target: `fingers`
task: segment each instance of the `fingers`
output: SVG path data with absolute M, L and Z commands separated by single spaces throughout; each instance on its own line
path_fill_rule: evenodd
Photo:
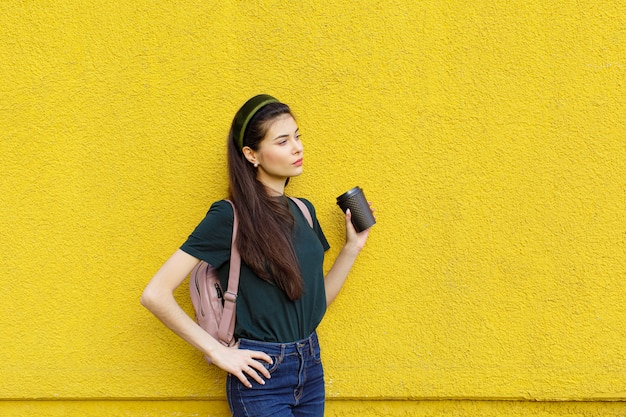
M 253 364 L 256 370 L 260 371 L 263 376 L 267 379 L 271 378 L 270 372 L 266 369 L 260 361 L 263 361 L 271 365 L 273 362 L 272 358 L 264 352 L 257 351 L 253 351 L 252 358 L 256 359 Z
M 349 230 L 351 229 L 355 231 L 356 234 L 356 230 L 354 228 L 354 226 L 351 221 L 352 214 L 350 209 L 347 209 L 345 213 L 346 228 Z
M 350 209 L 348 208 L 345 213 L 345 218 L 347 223 L 350 223 L 352 215 Z M 375 210 L 374 206 L 373 208 L 371 202 L 368 202 L 368 205 L 371 212 L 374 218 L 375 219 L 376 219 Z
M 239 372 L 233 373 L 246 387 L 251 388 L 252 386 L 248 378 L 252 379 L 259 384 L 264 385 L 266 381 L 262 378 L 269 379 L 271 378 L 269 371 L 265 368 L 260 360 L 272 364 L 273 362 L 270 356 L 262 352 L 254 351 L 247 351 L 246 353 L 250 354 L 250 360 L 245 362 Z
M 350 209 L 347 209 L 345 214 L 346 228 L 346 229 L 348 236 L 354 235 L 355 236 L 366 235 L 366 231 L 367 232 L 372 228 L 370 227 L 368 228 L 359 232 L 358 233 L 355 227 L 351 220 L 352 216 Z M 371 202 L 370 205 L 370 209 L 375 220 L 376 220 L 376 217 L 374 213 L 375 209 L 371 207 Z
M 375 219 L 376 219 L 375 210 L 375 209 L 376 208 L 372 207 L 372 203 L 370 202 L 368 202 L 368 204 L 374 218 Z
M 246 387 L 250 388 L 253 386 L 248 379 L 248 377 L 252 379 L 261 385 L 265 385 L 265 380 L 259 375 L 257 371 L 250 366 L 249 366 L 242 371 L 240 371 L 239 375 L 236 375 L 238 378 Z
M 368 238 L 371 227 L 365 229 L 358 232 L 357 231 L 351 220 L 352 216 L 351 210 L 347 209 L 345 217 L 346 225 L 346 246 L 353 250 L 360 252 L 363 248 Z M 370 204 L 370 209 L 373 215 L 374 210 Z

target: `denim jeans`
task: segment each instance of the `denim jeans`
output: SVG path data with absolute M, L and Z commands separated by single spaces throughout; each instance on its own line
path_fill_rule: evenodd
M 240 339 L 239 344 L 239 349 L 244 349 L 262 351 L 268 354 L 273 360 L 272 364 L 262 362 L 271 375 L 264 385 L 259 384 L 249 378 L 253 387 L 247 388 L 235 377 L 229 374 L 226 383 L 228 403 L 234 417 L 259 417 L 263 416 L 282 417 L 320 417 L 324 416 L 325 393 L 323 369 L 320 356 L 320 348 L 315 331 L 309 338 L 294 343 L 272 343 Z

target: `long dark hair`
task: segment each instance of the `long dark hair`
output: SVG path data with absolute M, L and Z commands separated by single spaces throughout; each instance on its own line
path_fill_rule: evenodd
M 231 125 L 228 141 L 229 197 L 237 209 L 239 224 L 236 240 L 242 259 L 254 273 L 262 279 L 272 283 L 283 290 L 291 300 L 297 300 L 303 294 L 303 283 L 300 269 L 291 240 L 294 224 L 294 219 L 290 212 L 287 199 L 271 197 L 266 188 L 257 178 L 256 168 L 246 159 L 236 143 L 235 134 Z M 269 103 L 259 110 L 250 121 L 243 138 L 243 146 L 247 146 L 256 151 L 273 121 L 280 115 L 288 114 L 293 116 L 289 107 L 282 103 Z

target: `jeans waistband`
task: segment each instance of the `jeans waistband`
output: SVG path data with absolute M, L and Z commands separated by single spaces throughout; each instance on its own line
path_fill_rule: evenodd
M 304 351 L 309 350 L 311 354 L 315 354 L 315 348 L 318 347 L 318 339 L 315 330 L 309 337 L 298 341 L 286 343 L 278 343 L 259 341 L 247 339 L 239 339 L 239 346 L 244 349 L 259 350 L 271 355 L 280 355 L 282 356 Z

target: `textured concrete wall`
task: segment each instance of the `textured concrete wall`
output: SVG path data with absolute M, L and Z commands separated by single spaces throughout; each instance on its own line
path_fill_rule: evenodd
M 620 2 L 515 1 L 479 2 L 316 2 L 240 1 L 124 2 L 118 1 L 45 2 L 9 1 L 0 3 L 0 251 L 2 282 L 0 289 L 0 415 L 226 415 L 222 373 L 204 365 L 202 357 L 157 322 L 137 302 L 142 288 L 167 256 L 183 241 L 214 200 L 225 196 L 225 136 L 235 110 L 253 93 L 268 92 L 294 106 L 306 148 L 305 173 L 290 184 L 288 192 L 313 200 L 332 247 L 327 268 L 343 242 L 342 216 L 333 199 L 353 185 L 361 185 L 376 208 L 379 222 L 346 285 L 320 327 L 326 367 L 329 415 L 626 415 L 626 290 L 625 223 L 626 7 Z M 190 311 L 186 289 L 181 288 L 177 298 Z

